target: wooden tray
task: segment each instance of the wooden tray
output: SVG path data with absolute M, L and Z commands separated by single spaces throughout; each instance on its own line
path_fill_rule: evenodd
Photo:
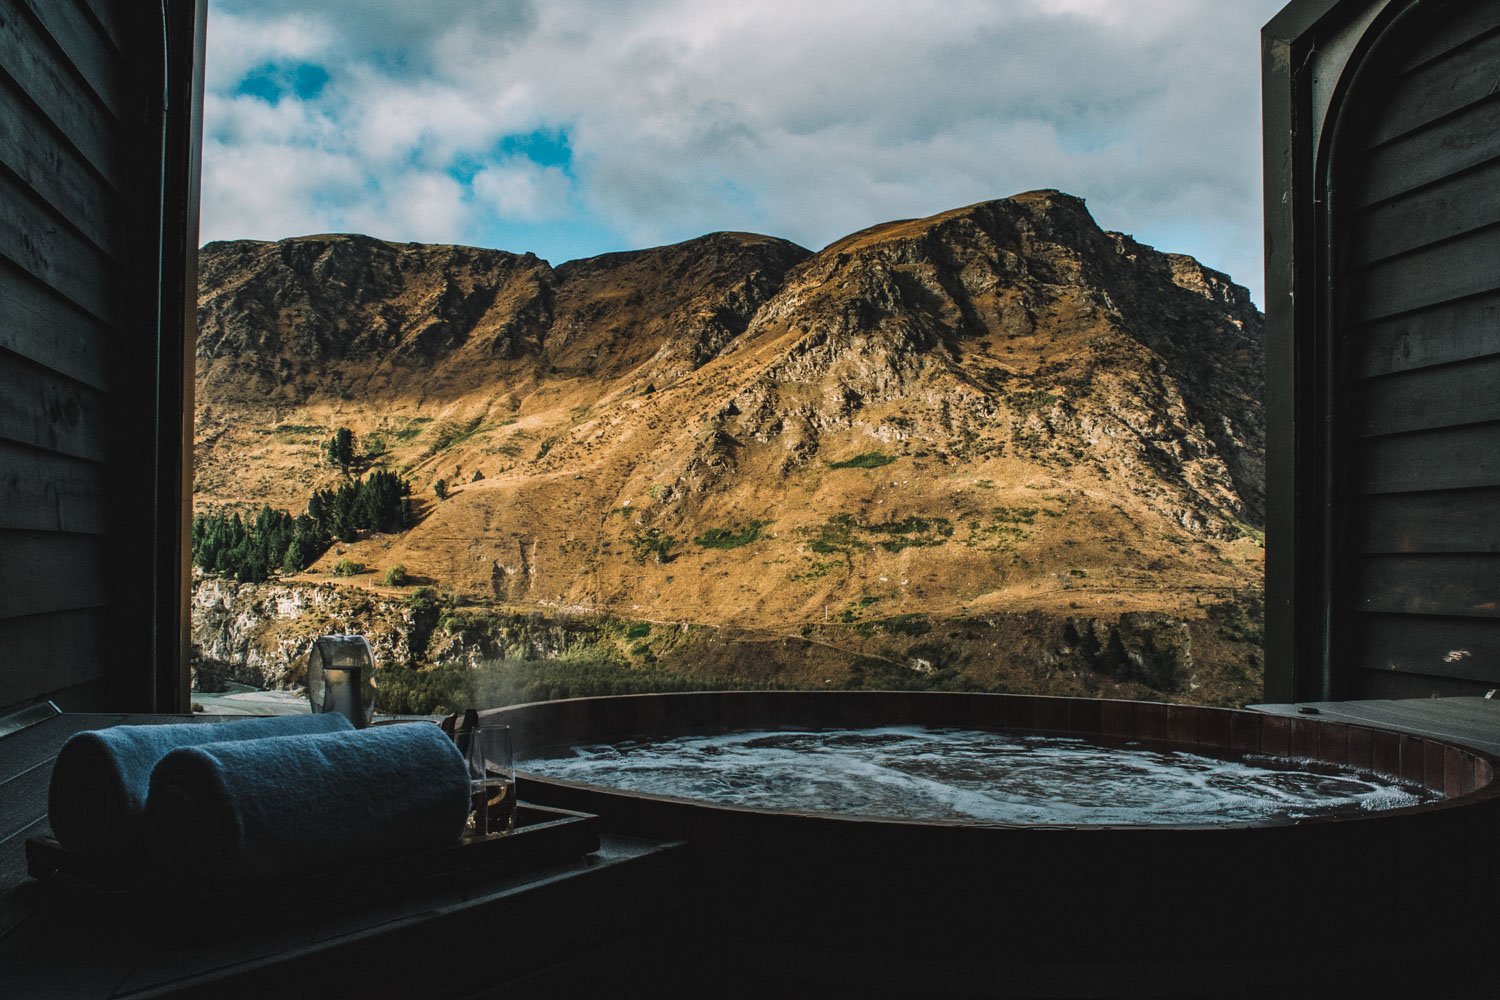
M 375 859 L 340 868 L 298 874 L 281 878 L 224 884 L 197 885 L 174 882 L 153 872 L 71 853 L 51 837 L 30 837 L 25 844 L 28 873 L 35 879 L 64 890 L 84 893 L 98 900 L 114 898 L 136 902 L 195 900 L 213 901 L 240 910 L 278 909 L 373 893 L 383 896 L 410 887 L 485 880 L 574 859 L 599 850 L 598 819 L 595 815 L 520 802 L 514 832 L 468 843 Z

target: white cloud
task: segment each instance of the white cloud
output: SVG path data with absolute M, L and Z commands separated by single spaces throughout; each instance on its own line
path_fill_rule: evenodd
M 255 13 L 238 14 L 221 4 L 214 4 L 210 18 L 207 39 L 208 48 L 205 69 L 205 86 L 210 93 L 232 89 L 247 72 L 266 63 L 284 60 L 301 62 L 319 60 L 343 41 L 340 26 L 314 18 L 298 10 L 272 19 Z
M 570 196 L 570 186 L 567 176 L 558 167 L 542 167 L 524 158 L 511 158 L 500 164 L 480 170 L 472 179 L 472 189 L 476 200 L 500 216 L 531 222 L 559 217 L 563 214 Z
M 448 175 L 431 171 L 412 170 L 384 179 L 377 196 L 358 203 L 344 215 L 345 228 L 389 240 L 440 243 L 458 243 L 467 230 L 469 210 L 463 185 Z
M 262 171 L 275 178 L 282 202 L 311 206 L 304 226 L 288 211 L 273 215 L 297 234 L 330 215 L 408 238 L 485 242 L 509 223 L 557 220 L 598 238 L 648 246 L 725 228 L 759 230 L 817 247 L 878 221 L 931 213 L 1036 187 L 1059 187 L 1085 197 L 1101 224 L 1200 258 L 1259 289 L 1259 28 L 1282 0 L 1225 4 L 1212 0 L 840 0 L 772 0 L 730 6 L 685 0 L 503 2 L 350 0 L 313 11 L 293 0 L 216 0 L 210 19 L 210 101 L 207 112 L 204 230 L 220 234 L 268 226 L 257 195 L 212 193 L 211 183 L 254 184 Z M 297 61 L 316 63 L 328 73 L 328 84 L 310 101 L 230 96 L 239 79 L 260 65 Z M 500 140 L 536 130 L 566 130 L 573 163 L 533 162 Z M 619 244 L 590 245 L 584 235 L 577 255 L 629 248 Z M 295 178 L 322 161 L 336 171 L 331 181 L 311 173 Z M 264 167 L 282 149 L 296 170 Z M 435 198 L 425 209 L 404 199 Z
M 278 239 L 284 236 L 343 230 L 341 204 L 359 199 L 364 175 L 359 163 L 351 158 L 313 148 L 255 143 L 226 146 L 214 140 L 205 140 L 202 191 L 202 215 L 205 220 L 235 219 L 234 226 L 203 226 L 203 241 L 235 238 Z

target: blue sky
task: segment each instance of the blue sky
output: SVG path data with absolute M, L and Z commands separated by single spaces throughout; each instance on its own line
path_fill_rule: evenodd
M 205 115 L 202 239 L 276 238 L 322 232 L 363 232 L 386 239 L 469 244 L 532 252 L 553 262 L 673 242 L 721 229 L 769 233 L 816 249 L 865 226 L 1045 187 L 1084 196 L 1099 224 L 1227 271 L 1262 301 L 1258 30 L 1282 0 L 765 0 L 725 4 L 688 0 L 346 0 L 315 7 L 299 0 L 210 0 Z

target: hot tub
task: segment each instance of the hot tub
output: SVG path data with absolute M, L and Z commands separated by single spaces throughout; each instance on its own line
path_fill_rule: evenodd
M 755 729 L 907 726 L 1075 734 L 1218 754 L 1262 753 L 1394 774 L 1442 794 L 1437 802 L 1350 817 L 1231 826 L 1027 826 L 998 823 L 899 820 L 735 807 L 520 773 L 522 799 L 599 814 L 608 832 L 688 842 L 693 861 L 684 925 L 662 931 L 680 936 L 682 961 L 721 986 L 756 992 L 798 984 L 822 995 L 1167 995 L 1283 992 L 1296 986 L 1389 986 L 1394 977 L 1425 975 L 1486 934 L 1464 919 L 1472 907 L 1493 907 L 1497 885 L 1491 855 L 1500 827 L 1494 760 L 1435 740 L 1330 722 L 1188 706 L 1025 696 L 886 692 L 735 692 L 607 697 L 536 703 L 484 713 L 512 726 L 518 761 L 573 745 Z

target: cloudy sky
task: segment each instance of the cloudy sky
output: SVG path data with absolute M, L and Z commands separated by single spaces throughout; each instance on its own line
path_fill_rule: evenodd
M 1084 197 L 1098 222 L 1166 250 L 1190 253 L 1250 287 L 1261 304 L 1258 30 L 1283 0 L 374 0 L 210 0 L 204 147 L 202 239 L 276 238 L 322 232 L 362 232 L 388 239 L 470 244 L 537 253 L 551 262 L 678 241 L 719 229 L 768 233 L 817 249 L 864 226 L 1050 186 Z

